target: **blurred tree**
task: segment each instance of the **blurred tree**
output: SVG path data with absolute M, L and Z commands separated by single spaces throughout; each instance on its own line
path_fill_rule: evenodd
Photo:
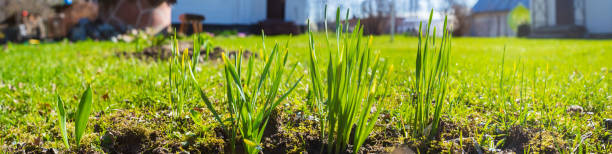
M 517 32 L 519 26 L 524 24 L 528 24 L 531 22 L 530 17 L 530 13 L 528 8 L 521 4 L 518 4 L 508 15 L 508 24 L 512 29 L 513 31 Z
M 392 4 L 391 0 L 368 0 L 361 3 L 362 11 L 363 16 L 361 20 L 361 24 L 364 25 L 364 34 L 369 34 L 378 35 L 386 33 L 390 31 L 389 27 L 390 23 L 391 8 Z
M 454 36 L 463 36 L 468 34 L 470 25 L 470 8 L 465 4 L 463 0 L 445 0 L 444 8 L 446 8 L 442 11 L 447 15 L 449 16 L 449 27 L 452 32 L 453 37 Z
M 463 36 L 468 34 L 469 33 L 470 21 L 470 10 L 467 6 L 463 5 L 456 4 L 452 6 L 451 6 L 453 13 L 452 15 L 454 20 L 452 20 L 452 32 L 453 36 Z

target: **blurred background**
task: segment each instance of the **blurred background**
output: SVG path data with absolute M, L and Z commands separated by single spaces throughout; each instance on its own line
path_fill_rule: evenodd
M 433 20 L 435 25 L 441 25 L 447 15 L 454 36 L 491 37 L 575 38 L 612 38 L 612 0 L 606 0 L 0 0 L 0 43 L 11 42 L 22 42 L 33 39 L 47 41 L 69 39 L 74 41 L 87 39 L 104 40 L 131 39 L 120 35 L 128 33 L 142 33 L 151 35 L 168 34 L 175 30 L 181 34 L 188 34 L 204 32 L 220 35 L 239 35 L 260 34 L 262 29 L 269 35 L 304 33 L 309 26 L 315 31 L 324 29 L 325 13 L 325 5 L 328 5 L 327 16 L 328 22 L 334 22 L 337 7 L 341 8 L 343 16 L 350 9 L 348 22 L 355 23 L 360 19 L 365 28 L 365 34 L 380 35 L 384 34 L 399 35 L 416 35 L 420 21 L 427 21 L 430 11 L 434 9 Z M 307 19 L 312 22 L 307 26 Z

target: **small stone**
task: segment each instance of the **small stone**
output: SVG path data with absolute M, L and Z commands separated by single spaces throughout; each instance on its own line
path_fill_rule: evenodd
M 612 130 L 612 119 L 605 119 L 603 120 L 605 128 L 609 130 Z
M 582 107 L 578 105 L 572 105 L 568 107 L 566 111 L 570 113 L 582 113 L 584 111 L 583 107 Z
M 131 36 L 127 35 L 122 35 L 118 36 L 118 39 L 125 42 L 129 42 L 128 43 L 133 41 L 135 38 Z
M 406 145 L 402 145 L 398 147 L 393 148 L 395 149 L 390 153 L 393 154 L 416 154 L 416 152 L 415 152 L 410 148 Z
M 158 147 L 154 149 L 152 153 L 157 154 L 166 154 L 170 153 L 169 150 L 163 147 Z
M 60 153 L 56 150 L 58 149 L 52 148 L 48 149 L 46 148 L 42 148 L 42 151 L 40 152 L 47 154 L 55 154 Z
M 190 152 L 186 151 L 182 151 L 177 154 L 190 154 Z
M 315 117 L 310 115 L 311 116 L 308 116 L 307 120 L 313 121 L 317 119 Z

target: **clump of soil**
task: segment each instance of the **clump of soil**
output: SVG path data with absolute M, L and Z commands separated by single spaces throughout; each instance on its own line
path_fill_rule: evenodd
M 538 129 L 532 129 L 524 128 L 520 126 L 512 126 L 507 132 L 506 142 L 502 148 L 502 150 L 510 150 L 517 153 L 523 153 L 527 150 L 534 152 L 555 153 L 556 149 L 565 148 L 567 144 L 562 140 L 560 135 L 554 132 L 540 130 Z
M 275 111 L 271 115 L 262 140 L 263 150 L 264 153 L 308 153 L 310 154 L 327 153 L 327 147 L 326 138 L 321 138 L 317 121 L 311 117 L 304 116 L 301 111 L 288 115 L 283 115 Z M 400 141 L 398 139 L 401 135 L 400 131 L 391 127 L 377 126 L 381 129 L 375 129 L 365 141 L 364 143 L 357 153 L 388 153 L 394 147 L 399 145 Z M 352 145 L 349 146 L 344 153 L 354 153 L 352 150 Z
M 391 126 L 386 126 L 386 127 L 382 129 L 379 131 L 373 131 L 370 135 L 364 142 L 363 146 L 360 148 L 359 153 L 389 153 L 391 148 L 398 146 L 402 140 L 398 140 L 402 135 L 400 130 L 397 129 Z
M 141 153 L 147 149 L 152 149 L 146 146 L 153 144 L 151 143 L 157 139 L 157 133 L 151 131 L 145 128 L 139 127 L 123 127 L 125 128 L 120 128 L 116 130 L 110 130 L 104 134 L 101 138 L 101 145 L 106 153 Z
M 506 138 L 506 142 L 502 148 L 503 149 L 511 150 L 517 153 L 524 153 L 525 149 L 525 148 L 529 143 L 530 138 L 531 139 L 532 135 L 530 131 L 520 126 L 512 126 L 508 131 L 507 137 Z
M 428 143 L 426 137 L 407 138 L 404 145 L 395 149 L 400 150 L 404 150 L 409 149 L 414 152 L 437 153 L 482 153 L 482 148 L 478 145 L 473 137 L 474 133 L 473 131 L 476 130 L 475 126 L 472 122 L 464 123 L 459 122 L 451 120 L 452 118 L 446 116 L 442 116 L 438 125 L 438 129 L 434 137 L 433 137 Z
M 143 114 L 148 112 L 117 111 L 96 121 L 94 127 L 94 132 L 98 132 L 95 128 L 101 126 L 100 130 L 106 130 L 101 132 L 99 145 L 105 153 L 155 153 L 159 154 L 183 152 L 187 151 L 197 153 L 218 153 L 223 152 L 225 142 L 221 139 L 223 136 L 211 134 L 198 130 L 190 119 L 183 117 L 174 118 L 167 116 L 167 110 L 157 111 L 157 115 Z M 169 126 L 165 124 L 173 124 L 173 127 L 182 128 L 174 130 L 183 137 L 171 138 L 167 138 L 167 130 Z
M 304 151 L 308 151 L 308 153 L 313 153 L 314 150 L 316 154 L 322 147 L 322 145 L 319 132 L 315 121 L 306 119 L 303 117 L 295 115 L 287 116 L 289 115 L 281 115 L 281 111 L 275 110 L 271 114 L 262 139 L 263 151 L 265 153 L 299 153 Z M 301 116 L 301 112 L 299 112 Z
M 565 142 L 558 133 L 554 132 L 546 131 L 541 131 L 533 134 L 533 138 L 529 141 L 529 147 L 533 149 L 529 151 L 537 151 L 543 153 L 554 153 L 558 152 L 557 149 L 561 149 L 565 148 L 567 144 Z
M 12 148 L 6 149 L 0 148 L 0 152 L 1 151 L 9 153 L 31 153 L 50 154 L 57 154 L 59 150 L 54 148 L 50 148 L 50 149 L 39 146 L 41 145 L 36 145 L 29 143 L 22 143 L 24 144 L 19 144 L 14 148 L 16 149 L 10 149 Z
M 172 48 L 170 44 L 166 44 L 164 45 L 154 46 L 143 49 L 142 51 L 130 52 L 125 51 L 116 53 L 116 56 L 123 57 L 135 58 L 144 60 L 148 59 L 157 60 L 168 60 L 172 55 Z M 229 57 L 232 58 L 236 55 L 238 51 L 233 50 L 227 51 L 221 47 L 217 46 L 212 48 L 208 55 L 208 60 L 215 60 L 220 59 L 223 54 L 228 54 Z M 179 42 L 179 46 L 180 50 L 188 49 L 189 57 L 192 57 L 194 52 L 193 43 L 184 41 L 185 42 Z M 243 58 L 248 58 L 252 56 L 258 59 L 259 55 L 248 50 L 242 52 Z M 200 54 L 199 61 L 202 62 L 206 59 L 206 48 L 202 46 L 199 50 Z
M 417 153 L 413 150 L 407 145 L 403 145 L 401 146 L 395 147 L 393 151 L 392 150 L 391 154 L 415 154 Z

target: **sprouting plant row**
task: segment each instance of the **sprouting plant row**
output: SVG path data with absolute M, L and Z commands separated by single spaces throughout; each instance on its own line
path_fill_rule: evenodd
M 212 104 L 203 90 L 199 90 L 201 98 L 203 99 L 207 107 L 224 130 L 231 135 L 230 140 L 230 148 L 235 149 L 238 133 L 240 133 L 247 152 L 253 154 L 258 153 L 261 149 L 260 144 L 263 133 L 272 112 L 297 86 L 301 79 L 299 79 L 290 87 L 279 93 L 280 90 L 287 80 L 282 80 L 285 74 L 285 68 L 289 52 L 287 47 L 288 43 L 282 48 L 278 43 L 274 46 L 271 52 L 265 59 L 265 64 L 257 80 L 254 74 L 253 55 L 248 59 L 246 72 L 242 71 L 243 66 L 242 51 L 239 51 L 232 59 L 225 55 L 222 56 L 224 67 L 226 90 L 228 118 L 222 119 L 217 110 Z M 199 117 L 197 112 L 192 111 L 192 115 Z M 229 120 L 229 124 L 224 123 Z M 246 82 L 242 80 L 246 78 Z M 193 78 L 194 82 L 197 79 Z
M 170 94 L 169 100 L 172 110 L 172 115 L 176 117 L 177 115 L 181 115 L 184 111 L 185 103 L 189 101 L 190 97 L 189 97 L 192 93 L 194 87 L 191 85 L 193 84 L 191 78 L 192 72 L 194 72 L 198 63 L 200 55 L 200 50 L 202 43 L 206 51 L 205 58 L 208 58 L 208 53 L 210 52 L 209 41 L 207 40 L 203 40 L 200 35 L 193 35 L 193 42 L 192 55 L 190 60 L 188 48 L 185 48 L 181 54 L 178 44 L 178 40 L 175 33 L 172 39 L 171 55 L 172 54 L 169 64 L 169 72 L 168 77 L 170 88 Z
M 385 109 L 384 104 L 379 104 L 384 100 L 387 88 L 376 88 L 385 83 L 383 82 L 388 71 L 386 61 L 382 61 L 377 54 L 374 54 L 371 48 L 372 36 L 365 45 L 362 40 L 363 30 L 359 21 L 355 27 L 352 33 L 347 32 L 349 24 L 347 20 L 342 24 L 340 16 L 340 10 L 338 7 L 336 18 L 336 35 L 337 49 L 335 53 L 329 52 L 327 67 L 326 72 L 322 72 L 318 69 L 319 61 L 316 54 L 315 38 L 313 36 L 312 32 L 309 32 L 310 58 L 309 69 L 311 77 L 312 86 L 309 90 L 312 96 L 311 101 L 312 108 L 322 121 L 320 129 L 322 135 L 327 134 L 327 153 L 339 153 L 345 149 L 349 143 L 353 143 L 353 150 L 357 152 L 374 127 L 381 111 Z M 379 107 L 372 114 L 370 109 L 375 106 Z M 328 47 L 330 43 L 328 37 L 326 37 Z M 351 136 L 353 130 L 356 132 Z M 347 19 L 349 14 L 347 10 Z M 349 141 L 352 136 L 353 140 Z
M 332 47 L 326 30 L 325 42 L 328 50 L 326 63 L 322 63 L 318 58 L 316 40 L 309 30 L 309 48 L 310 54 L 308 68 L 311 81 L 308 100 L 311 109 L 320 120 L 321 139 L 326 141 L 327 145 L 322 149 L 327 149 L 327 153 L 340 153 L 347 149 L 349 144 L 353 145 L 352 150 L 357 152 L 371 133 L 381 112 L 386 109 L 386 98 L 389 88 L 387 78 L 393 67 L 389 67 L 386 61 L 371 49 L 372 36 L 366 41 L 362 39 L 363 29 L 359 21 L 350 33 L 348 20 L 341 22 L 340 7 L 336 12 L 336 48 Z M 226 102 L 224 107 L 227 112 L 219 112 L 217 107 L 210 101 L 205 90 L 201 89 L 194 74 L 199 59 L 200 45 L 204 44 L 207 52 L 209 51 L 208 42 L 195 36 L 193 50 L 190 58 L 188 49 L 180 52 L 178 45 L 178 40 L 175 35 L 172 40 L 172 57 L 169 62 L 169 72 L 168 77 L 170 90 L 169 103 L 174 117 L 182 116 L 193 94 L 197 93 L 220 126 L 229 135 L 230 149 L 235 149 L 237 143 L 243 143 L 246 153 L 256 154 L 262 150 L 261 140 L 270 116 L 277 106 L 285 100 L 301 81 L 301 77 L 291 84 L 282 78 L 293 75 L 294 70 L 286 71 L 287 62 L 289 55 L 289 41 L 284 45 L 276 44 L 267 55 L 265 45 L 263 47 L 263 70 L 256 75 L 253 55 L 247 61 L 244 71 L 242 50 L 232 57 L 226 54 L 222 55 L 224 69 Z M 419 41 L 416 64 L 416 73 L 414 89 L 415 97 L 411 106 L 404 107 L 406 118 L 404 122 L 410 124 L 411 135 L 422 136 L 429 140 L 434 136 L 438 126 L 447 88 L 451 38 L 446 28 L 446 19 L 440 45 L 436 47 L 435 36 L 430 39 L 431 14 L 426 32 L 419 31 Z M 92 93 L 89 86 L 82 97 L 77 113 L 75 128 L 76 144 L 78 144 L 86 129 L 88 117 L 91 111 Z M 65 146 L 69 148 L 66 126 L 66 117 L 63 101 L 58 97 L 59 121 Z M 203 125 L 200 112 L 190 110 L 191 115 L 196 124 Z M 325 71 L 318 68 L 323 64 L 327 65 Z M 265 35 L 261 39 L 265 44 Z M 345 19 L 349 17 L 348 10 Z
M 363 29 L 358 21 L 352 32 L 349 32 L 349 24 L 347 19 L 343 24 L 340 17 L 340 7 L 336 13 L 336 47 L 332 48 L 326 31 L 325 41 L 328 50 L 327 69 L 323 71 L 318 68 L 322 62 L 318 59 L 316 41 L 313 35 L 309 30 L 309 45 L 310 57 L 308 65 L 309 74 L 312 82 L 309 91 L 308 103 L 313 112 L 320 120 L 320 132 L 322 137 L 328 144 L 322 149 L 327 149 L 327 153 L 341 153 L 352 143 L 354 151 L 358 151 L 373 129 L 381 112 L 386 108 L 385 99 L 389 88 L 376 88 L 389 83 L 385 80 L 392 67 L 387 67 L 387 62 L 371 50 L 372 36 L 367 42 L 362 39 Z M 202 99 L 212 114 L 214 118 L 230 136 L 230 149 L 234 149 L 237 142 L 242 141 L 248 153 L 257 153 L 261 151 L 260 141 L 271 112 L 280 102 L 284 100 L 297 85 L 301 78 L 288 89 L 279 88 L 281 84 L 288 53 L 288 42 L 283 48 L 276 44 L 269 55 L 265 56 L 263 70 L 259 76 L 259 81 L 252 81 L 253 63 L 252 57 L 248 60 L 246 74 L 242 70 L 242 57 L 240 52 L 232 58 L 223 55 L 224 70 L 226 86 L 226 109 L 230 115 L 221 115 L 209 99 L 204 90 L 199 90 Z M 429 38 L 430 24 L 428 24 L 425 39 L 419 42 L 419 49 L 417 55 L 417 74 L 415 87 L 418 98 L 412 101 L 415 106 L 406 106 L 406 114 L 412 113 L 412 118 L 407 118 L 404 122 L 412 124 L 413 135 L 423 136 L 430 140 L 437 130 L 441 109 L 445 99 L 448 77 L 448 66 L 450 59 L 450 36 L 445 24 L 443 37 L 440 46 L 436 48 L 435 38 Z M 199 112 L 192 111 L 196 123 L 201 123 Z M 434 128 L 426 133 L 421 133 L 429 126 Z M 432 107 L 429 102 L 436 102 Z M 284 92 L 279 96 L 279 90 Z M 429 112 L 431 107 L 435 112 Z M 262 42 L 266 37 L 262 35 Z M 193 80 L 197 81 L 192 73 Z
M 448 86 L 448 74 L 451 46 L 451 37 L 450 33 L 446 28 L 447 20 L 445 17 L 441 42 L 436 47 L 436 35 L 429 35 L 432 29 L 431 22 L 433 14 L 433 9 L 429 17 L 429 21 L 424 32 L 422 29 L 422 22 L 419 27 L 417 54 L 416 58 L 415 81 L 412 90 L 413 93 L 412 108 L 408 108 L 404 113 L 408 123 L 412 129 L 410 133 L 414 136 L 421 136 L 430 141 L 437 133 L 442 109 L 445 99 Z M 436 28 L 433 26 L 433 34 L 436 34 Z

